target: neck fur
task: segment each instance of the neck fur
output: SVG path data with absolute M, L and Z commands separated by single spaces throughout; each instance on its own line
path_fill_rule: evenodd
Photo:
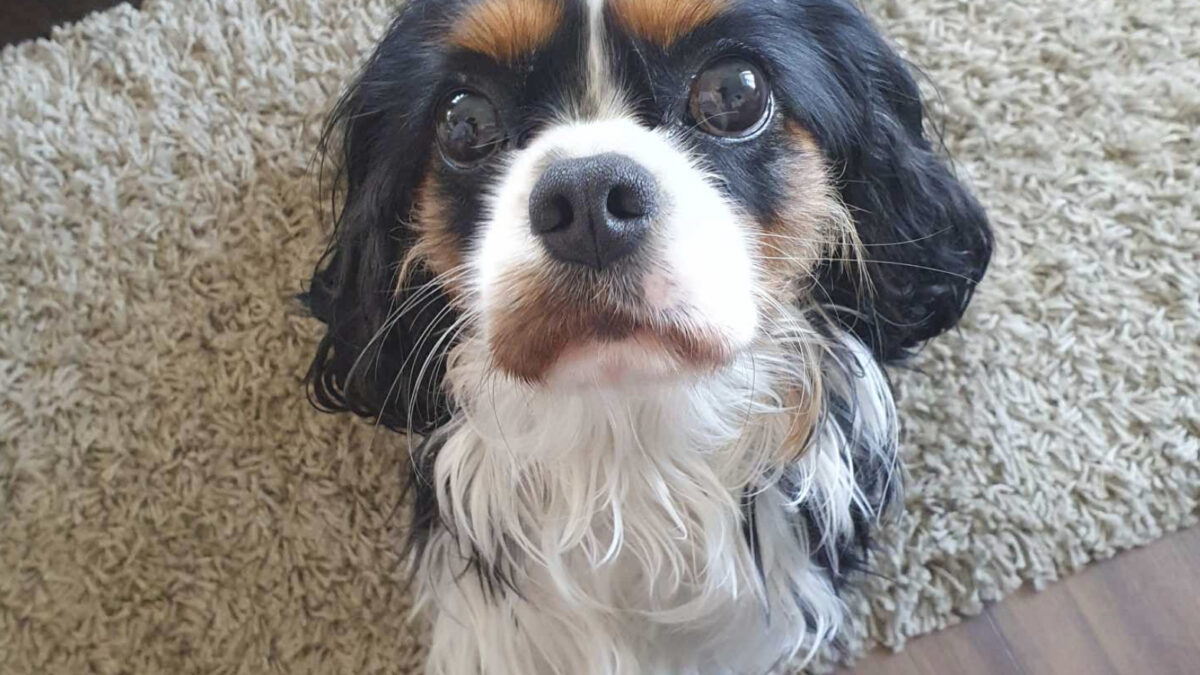
M 451 594 L 455 604 L 513 617 L 531 633 L 570 633 L 555 647 L 530 643 L 513 652 L 568 668 L 582 657 L 636 641 L 636 636 L 617 639 L 607 627 L 613 616 L 641 615 L 649 633 L 673 625 L 672 640 L 698 635 L 697 649 L 735 649 L 720 642 L 732 616 L 758 623 L 765 615 L 785 654 L 812 646 L 836 629 L 841 613 L 827 576 L 810 561 L 813 548 L 838 542 L 816 541 L 796 522 L 802 509 L 823 523 L 816 537 L 836 539 L 854 530 L 854 509 L 871 514 L 877 506 L 857 485 L 852 449 L 870 435 L 872 445 L 892 449 L 891 400 L 881 373 L 858 343 L 847 343 L 849 356 L 866 362 L 842 368 L 836 345 L 796 332 L 769 340 L 721 370 L 688 381 L 651 388 L 553 393 L 493 376 L 480 346 L 465 342 L 450 365 L 448 380 L 459 413 L 444 433 L 430 472 L 441 528 L 425 548 L 420 568 L 444 577 L 424 579 L 426 595 Z M 839 424 L 831 421 L 830 400 L 855 401 Z M 466 589 L 468 573 L 499 585 Z M 800 596 L 826 598 L 823 607 L 796 603 Z M 490 623 L 479 618 L 476 630 Z

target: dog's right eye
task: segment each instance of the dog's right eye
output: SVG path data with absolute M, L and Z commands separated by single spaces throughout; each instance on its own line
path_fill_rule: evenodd
M 472 91 L 459 91 L 447 97 L 442 103 L 437 116 L 437 136 L 443 155 L 449 163 L 462 168 L 469 168 L 478 164 L 492 155 L 500 146 L 504 136 L 497 110 L 487 97 Z

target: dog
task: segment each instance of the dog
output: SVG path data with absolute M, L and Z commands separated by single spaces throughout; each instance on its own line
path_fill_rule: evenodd
M 420 612 L 431 622 L 428 674 L 765 674 L 810 659 L 846 622 L 841 589 L 867 563 L 871 533 L 899 502 L 898 424 L 885 365 L 907 359 L 924 343 L 957 324 L 986 270 L 994 243 L 985 212 L 930 144 L 920 92 L 906 66 L 859 9 L 846 0 L 408 0 L 331 116 L 323 147 L 333 172 L 334 232 L 303 299 L 326 328 L 309 372 L 310 396 L 322 410 L 354 412 L 404 435 L 411 458 L 405 499 L 411 518 L 406 549 Z

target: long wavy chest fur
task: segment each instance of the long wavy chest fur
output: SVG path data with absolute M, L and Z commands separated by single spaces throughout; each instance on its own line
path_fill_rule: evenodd
M 813 384 L 790 360 L 759 353 L 692 384 L 640 392 L 551 395 L 479 378 L 473 358 L 461 358 L 451 373 L 461 407 L 457 420 L 423 445 L 417 455 L 415 532 L 422 605 L 434 614 L 429 673 L 758 673 L 811 650 L 837 632 L 843 615 L 836 588 L 864 545 L 867 529 L 894 494 L 894 417 L 887 382 L 872 358 L 854 338 L 843 338 L 820 357 L 820 411 L 808 433 L 797 435 L 794 388 Z

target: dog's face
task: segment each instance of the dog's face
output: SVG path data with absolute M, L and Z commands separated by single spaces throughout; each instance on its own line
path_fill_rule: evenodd
M 648 3 L 625 0 L 592 6 L 522 0 L 495 0 L 467 6 L 449 20 L 447 73 L 434 112 L 437 145 L 417 198 L 415 255 L 435 273 L 462 280 L 446 289 L 461 311 L 478 312 L 478 325 L 496 369 L 534 383 L 608 383 L 669 377 L 719 366 L 752 342 L 772 302 L 787 303 L 832 242 L 853 234 L 815 142 L 775 99 L 771 61 L 751 44 L 729 40 L 721 22 L 735 19 L 734 8 L 711 2 Z
M 599 386 L 676 378 L 722 366 L 755 343 L 787 307 L 822 307 L 884 358 L 895 358 L 957 322 L 990 257 L 991 239 L 983 213 L 932 152 L 923 134 L 920 95 L 901 62 L 851 4 L 831 0 L 410 0 L 339 107 L 333 127 L 341 130 L 343 204 L 334 240 L 308 295 L 314 314 L 330 326 L 312 371 L 318 402 L 380 418 L 391 427 L 429 429 L 446 411 L 440 381 L 445 353 L 469 334 L 495 374 L 539 386 Z

